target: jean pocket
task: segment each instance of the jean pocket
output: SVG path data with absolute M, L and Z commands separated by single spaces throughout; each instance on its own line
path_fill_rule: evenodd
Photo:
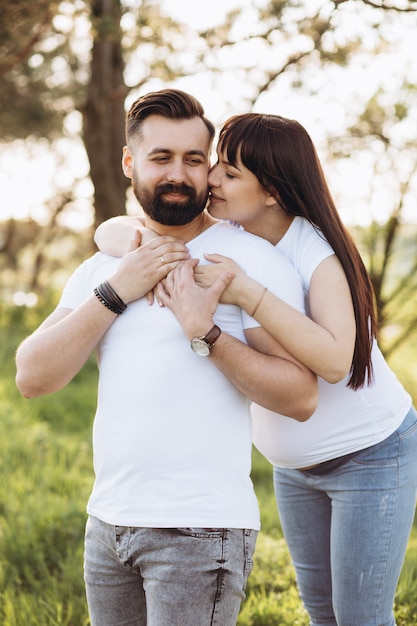
M 177 527 L 177 531 L 181 534 L 187 536 L 199 538 L 218 538 L 223 537 L 224 533 L 225 533 L 225 529 L 219 528 L 208 528 L 186 527 L 178 528 Z
M 353 463 L 360 466 L 363 466 L 379 468 L 398 468 L 398 458 L 400 451 L 400 440 L 397 430 L 384 440 L 359 452 L 353 457 L 349 463 Z
M 417 429 L 417 413 L 416 408 L 412 407 L 397 430 L 400 439 L 404 439 L 408 437 L 414 433 Z
M 249 532 L 245 531 L 244 541 L 245 543 L 245 569 L 244 573 L 245 581 L 245 587 L 250 574 L 253 569 L 254 564 L 253 560 L 253 556 L 255 549 L 258 533 L 257 531 L 253 531 Z

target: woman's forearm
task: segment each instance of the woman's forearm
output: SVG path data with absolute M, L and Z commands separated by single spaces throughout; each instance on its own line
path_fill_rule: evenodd
M 353 313 L 349 309 L 349 300 L 344 311 L 329 310 L 326 315 L 322 315 L 319 323 L 293 308 L 270 292 L 263 289 L 262 285 L 247 277 L 243 280 L 241 276 L 240 293 L 237 304 L 256 319 L 273 337 L 295 357 L 310 369 L 330 383 L 334 383 L 341 380 L 348 374 L 352 361 L 355 337 L 355 329 Z M 317 316 L 321 315 L 319 309 Z

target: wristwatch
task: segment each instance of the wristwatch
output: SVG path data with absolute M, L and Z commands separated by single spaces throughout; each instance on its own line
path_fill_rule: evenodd
M 196 337 L 192 338 L 190 344 L 193 351 L 197 354 L 201 356 L 208 356 L 213 346 L 219 337 L 222 331 L 217 325 L 213 325 L 213 326 L 208 332 L 208 333 L 201 337 Z

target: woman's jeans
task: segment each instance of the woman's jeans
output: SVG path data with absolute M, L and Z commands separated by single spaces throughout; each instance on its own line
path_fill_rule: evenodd
M 235 626 L 241 603 L 245 596 L 244 589 L 253 565 L 252 559 L 257 535 L 255 530 L 187 528 L 159 529 L 112 526 L 90 516 L 86 528 L 84 569 L 88 606 L 92 626 Z
M 309 614 L 312 626 L 394 626 L 393 603 L 416 507 L 417 475 L 417 412 L 412 408 L 400 427 L 383 442 L 361 451 L 341 467 L 325 475 L 316 476 L 306 471 L 274 468 L 274 482 L 279 512 L 284 534 L 296 571 L 300 595 Z

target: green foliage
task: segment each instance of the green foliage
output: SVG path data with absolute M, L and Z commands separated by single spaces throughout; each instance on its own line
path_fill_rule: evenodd
M 308 620 L 307 615 L 301 604 L 295 584 L 295 574 L 284 539 L 275 539 L 263 530 L 259 536 L 254 561 L 254 568 L 248 582 L 247 597 L 240 614 L 238 624 L 240 626 L 292 626 L 296 624 L 307 626 Z
M 397 626 L 405 626 L 413 624 L 417 624 L 417 520 L 415 521 L 412 535 L 409 541 L 407 552 L 396 595 L 396 614 Z
M 5 626 L 53 626 L 57 625 L 82 626 L 89 623 L 86 607 L 82 568 L 83 538 L 86 515 L 85 506 L 93 480 L 90 432 L 95 403 L 96 369 L 92 362 L 87 365 L 82 374 L 65 390 L 46 398 L 28 401 L 19 396 L 14 384 L 14 351 L 21 339 L 37 326 L 44 312 L 40 310 L 15 308 L 7 311 L 3 307 L 0 328 L 0 359 L 3 375 L 0 381 L 0 459 L 2 474 L 0 489 L 0 621 Z
M 283 536 L 279 519 L 275 497 L 272 485 L 272 467 L 260 453 L 254 447 L 252 457 L 252 479 L 256 487 L 256 491 L 261 511 L 261 525 L 263 532 L 274 538 L 279 539 Z
M 94 358 L 88 362 L 80 375 L 65 389 L 48 397 L 28 401 L 19 396 L 14 383 L 14 352 L 21 339 L 34 329 L 45 315 L 44 306 L 37 309 L 0 308 L 0 361 L 2 372 L 0 384 L 0 463 L 2 474 L 0 485 L 0 624 L 8 626 L 89 626 L 89 621 L 85 598 L 82 567 L 84 530 L 86 518 L 85 507 L 93 481 L 91 439 L 91 426 L 95 408 L 97 375 Z M 252 474 L 261 509 L 262 527 L 254 559 L 254 568 L 248 582 L 247 596 L 239 616 L 238 626 L 308 626 L 308 619 L 297 592 L 294 569 L 281 531 L 273 491 L 271 466 L 254 448 Z M 414 527 L 397 593 L 396 613 L 398 626 L 411 626 L 417 623 L 417 527 Z
M 15 138 L 26 139 L 29 134 L 38 137 L 55 137 L 62 136 L 62 126 L 69 105 L 74 108 L 74 98 L 80 89 L 80 77 L 77 68 L 79 61 L 71 46 L 68 30 L 56 28 L 54 19 L 58 12 L 60 3 L 56 1 L 42 0 L 29 4 L 24 0 L 16 0 L 12 3 L 2 2 L 2 24 L 0 28 L 2 60 L 0 62 L 0 73 L 2 80 L 3 97 L 0 103 L 0 128 L 3 139 L 11 140 Z M 74 25 L 71 29 L 71 35 L 75 38 Z M 56 67 L 57 59 L 60 59 L 60 68 Z M 74 21 L 77 12 L 73 10 Z M 64 24 L 68 28 L 68 18 Z M 64 58 L 66 67 L 63 69 Z

